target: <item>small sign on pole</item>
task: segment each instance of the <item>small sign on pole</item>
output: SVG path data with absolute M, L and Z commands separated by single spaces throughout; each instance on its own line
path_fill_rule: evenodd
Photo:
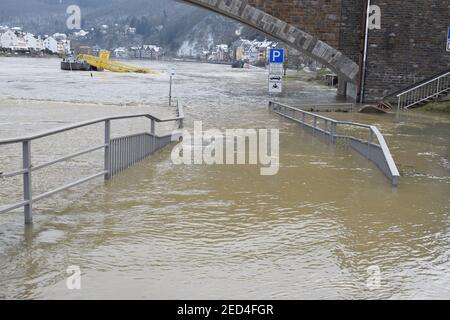
M 282 76 L 283 74 L 283 64 L 278 64 L 279 63 L 275 64 L 270 64 L 269 70 L 269 74 L 272 75 L 278 75 Z
M 269 67 L 269 75 L 268 79 L 269 89 L 269 94 L 278 94 L 282 93 L 283 84 L 282 81 L 283 75 L 284 53 L 284 49 L 270 49 L 269 60 L 270 64 Z
M 284 49 L 270 49 L 270 58 L 269 60 L 270 64 L 274 64 L 272 63 L 279 64 L 283 64 L 284 62 Z
M 172 68 L 169 70 L 170 76 L 169 93 L 169 106 L 173 105 L 172 104 L 172 86 L 173 78 L 175 75 L 175 70 L 176 69 Z
M 282 82 L 281 77 L 275 77 L 269 76 L 269 93 L 282 93 Z

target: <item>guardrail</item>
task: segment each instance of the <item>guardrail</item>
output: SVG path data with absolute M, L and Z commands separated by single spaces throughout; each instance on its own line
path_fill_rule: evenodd
M 310 130 L 315 134 L 319 134 L 332 143 L 336 143 L 338 138 L 349 142 L 350 147 L 374 163 L 385 175 L 391 182 L 393 186 L 398 186 L 400 174 L 384 138 L 377 127 L 353 122 L 339 121 L 289 106 L 271 101 L 269 104 L 270 111 L 301 124 L 306 128 Z M 338 128 L 343 126 L 366 129 L 367 131 L 367 140 L 359 139 L 352 136 L 338 134 Z M 379 144 L 374 143 L 375 138 Z
M 299 109 L 311 112 L 353 112 L 354 108 L 354 104 L 352 103 L 344 103 L 322 104 L 316 104 L 312 103 L 310 104 L 306 104 L 298 105 L 294 106 Z
M 437 97 L 441 94 L 445 92 L 450 90 L 450 71 L 431 80 L 421 84 L 415 87 L 405 91 L 397 95 L 398 103 L 398 110 L 403 109 L 407 109 L 413 106 Z
M 0 214 L 8 212 L 21 207 L 24 207 L 25 224 L 32 224 L 33 220 L 33 204 L 38 201 L 70 188 L 74 187 L 103 176 L 105 180 L 109 179 L 170 143 L 172 139 L 172 135 L 160 136 L 156 135 L 156 123 L 179 122 L 179 128 L 183 127 L 183 121 L 184 115 L 182 103 L 177 103 L 178 117 L 169 119 L 160 119 L 150 114 L 139 114 L 107 117 L 83 122 L 24 137 L 2 140 L 0 140 L 0 145 L 5 145 L 22 144 L 22 169 L 13 172 L 5 173 L 0 172 L 0 180 L 21 175 L 23 176 L 23 201 L 0 208 Z M 32 191 L 32 173 L 55 164 L 97 151 L 104 149 L 104 170 L 92 175 L 50 191 L 35 196 Z M 31 147 L 32 141 L 66 132 L 99 124 L 104 122 L 104 143 L 39 165 L 32 165 L 32 151 Z M 132 119 L 138 118 L 145 118 L 150 120 L 150 132 L 126 136 L 112 139 L 111 136 L 111 122 L 119 120 Z

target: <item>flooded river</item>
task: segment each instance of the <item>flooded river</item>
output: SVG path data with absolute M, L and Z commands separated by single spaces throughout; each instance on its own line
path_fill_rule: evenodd
M 33 227 L 23 228 L 23 214 L 20 210 L 0 216 L 0 298 L 41 299 L 142 298 L 195 299 L 310 299 L 373 299 L 450 298 L 450 117 L 413 112 L 400 116 L 330 114 L 326 116 L 377 125 L 385 136 L 402 176 L 397 189 L 372 164 L 348 148 L 328 144 L 303 131 L 299 126 L 268 112 L 267 74 L 261 69 L 233 70 L 228 66 L 186 63 L 133 62 L 165 73 L 161 75 L 125 75 L 109 73 L 72 73 L 59 71 L 57 59 L 0 58 L 0 139 L 23 135 L 83 120 L 114 114 L 151 112 L 162 117 L 173 117 L 175 111 L 167 107 L 168 81 L 167 69 L 176 67 L 174 95 L 185 103 L 186 130 L 192 130 L 194 121 L 203 121 L 204 129 L 253 129 L 272 128 L 280 130 L 280 170 L 276 176 L 261 176 L 258 165 L 174 165 L 171 160 L 171 146 L 106 183 L 100 179 L 36 204 Z M 102 156 L 101 152 L 49 168 L 33 177 L 33 191 L 39 193 L 96 172 L 102 168 Z M 86 148 L 102 139 L 102 127 L 35 142 L 33 160 L 39 163 Z M 309 102 L 336 102 L 335 91 L 308 82 L 288 81 L 281 101 L 293 105 Z M 0 183 L 0 206 L 20 200 L 21 179 L 2 179 Z M 8 172 L 20 167 L 20 148 L 0 147 L 0 171 Z M 67 290 L 68 266 L 78 266 L 81 270 L 81 290 Z M 148 124 L 124 122 L 112 127 L 115 135 L 147 129 Z

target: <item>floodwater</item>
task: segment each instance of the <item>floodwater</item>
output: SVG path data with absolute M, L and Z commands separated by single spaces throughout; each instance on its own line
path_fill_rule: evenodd
M 105 184 L 101 179 L 60 194 L 35 205 L 34 226 L 25 229 L 21 210 L 0 216 L 0 298 L 45 299 L 137 298 L 234 299 L 369 299 L 450 298 L 450 147 L 450 117 L 411 112 L 400 116 L 331 114 L 327 116 L 377 125 L 385 136 L 402 176 L 399 188 L 394 188 L 375 166 L 344 146 L 330 145 L 303 131 L 299 126 L 268 112 L 265 70 L 233 70 L 227 66 L 186 63 L 135 62 L 133 63 L 166 72 L 172 64 L 176 67 L 174 93 L 186 106 L 186 130 L 192 131 L 194 121 L 203 121 L 204 129 L 253 129 L 274 128 L 280 130 L 280 170 L 276 176 L 260 176 L 260 165 L 174 165 L 170 159 L 172 145 Z M 71 73 L 59 71 L 57 59 L 0 58 L 0 139 L 7 138 L 111 114 L 152 112 L 162 117 L 172 117 L 175 111 L 167 107 L 168 75 L 125 75 L 109 73 Z M 33 192 L 39 193 L 102 170 L 102 152 L 49 168 L 33 177 Z M 33 161 L 39 163 L 81 150 L 101 141 L 103 128 L 97 127 L 33 143 Z M 294 105 L 313 101 L 335 102 L 335 92 L 331 89 L 300 81 L 288 81 L 281 101 Z M 20 200 L 21 179 L 2 179 L 0 183 L 0 205 Z M 20 166 L 20 147 L 0 147 L 0 171 L 8 172 Z M 148 128 L 146 121 L 113 124 L 113 134 L 118 135 Z M 68 266 L 78 266 L 81 271 L 81 290 L 70 290 L 66 287 Z

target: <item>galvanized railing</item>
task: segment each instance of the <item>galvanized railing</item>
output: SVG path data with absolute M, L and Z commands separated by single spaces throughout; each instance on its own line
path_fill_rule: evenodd
M 350 147 L 377 165 L 377 166 L 388 178 L 394 187 L 398 185 L 400 175 L 389 149 L 383 136 L 377 127 L 353 122 L 339 121 L 289 106 L 271 101 L 268 108 L 273 112 L 301 124 L 307 129 L 311 130 L 314 134 L 318 134 L 332 143 L 336 143 L 339 138 L 349 142 Z M 338 134 L 338 130 L 342 127 L 351 128 L 361 128 L 367 130 L 367 140 L 358 138 L 348 135 L 342 134 Z M 376 138 L 378 144 L 374 142 Z
M 436 98 L 447 91 L 450 91 L 450 71 L 431 80 L 421 84 L 397 95 L 398 103 L 398 110 L 407 109 L 419 104 Z
M 295 107 L 299 109 L 311 112 L 352 112 L 354 109 L 354 104 L 352 103 L 335 103 L 325 104 L 315 103 L 312 103 L 308 104 L 296 105 Z
M 163 136 L 156 136 L 156 123 L 174 122 L 178 122 L 180 129 L 183 125 L 184 114 L 182 105 L 177 103 L 178 117 L 164 120 L 158 118 L 150 114 L 139 114 L 109 117 L 83 122 L 60 128 L 29 136 L 4 140 L 0 140 L 0 145 L 7 145 L 22 144 L 22 169 L 12 172 L 6 173 L 0 172 L 0 180 L 22 175 L 23 179 L 23 201 L 10 205 L 0 207 L 0 214 L 8 212 L 23 207 L 24 209 L 25 223 L 30 225 L 33 221 L 33 204 L 38 201 L 70 188 L 74 187 L 92 180 L 103 176 L 107 180 L 129 167 L 170 143 L 172 139 L 172 134 Z M 31 146 L 33 141 L 66 132 L 99 124 L 104 123 L 104 143 L 39 165 L 32 165 L 32 151 Z M 32 174 L 37 171 L 55 164 L 95 152 L 104 149 L 104 167 L 102 171 L 47 192 L 35 196 L 32 191 Z M 111 122 L 118 120 L 132 119 L 145 118 L 150 120 L 150 132 L 111 139 Z

